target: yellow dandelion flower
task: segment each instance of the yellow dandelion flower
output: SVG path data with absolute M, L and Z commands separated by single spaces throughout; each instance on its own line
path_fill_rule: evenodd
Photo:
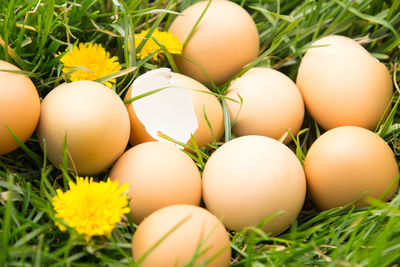
M 74 47 L 70 52 L 68 47 L 67 50 L 68 52 L 59 60 L 63 63 L 64 67 L 62 71 L 65 73 L 75 70 L 70 76 L 71 81 L 86 80 L 95 80 L 117 72 L 122 69 L 118 61 L 117 57 L 110 57 L 110 55 L 100 44 L 86 43 L 80 43 L 79 45 Z M 116 81 L 116 79 L 112 79 L 105 83 L 110 88 Z
M 143 59 L 149 55 L 153 53 L 157 52 L 153 57 L 154 60 L 157 60 L 159 55 L 161 55 L 164 53 L 159 45 L 154 41 L 152 37 L 153 37 L 160 43 L 166 47 L 169 53 L 174 54 L 181 54 L 183 47 L 181 43 L 176 36 L 175 36 L 170 32 L 163 32 L 156 29 L 154 31 L 143 47 L 139 53 L 137 53 L 137 58 Z M 135 46 L 137 49 L 141 42 L 144 41 L 145 37 L 149 30 L 144 30 L 139 33 L 135 35 Z
M 84 236 L 88 242 L 92 237 L 99 235 L 110 235 L 116 224 L 121 221 L 122 215 L 129 212 L 127 191 L 128 185 L 119 186 L 118 181 L 112 181 L 109 179 L 105 182 L 93 182 L 93 178 L 89 178 L 77 177 L 77 183 L 69 182 L 70 189 L 64 192 L 58 188 L 57 195 L 51 200 L 56 213 L 56 217 L 62 220 L 62 222 L 70 227 L 75 228 L 78 233 Z M 55 223 L 63 231 L 67 229 L 62 223 Z

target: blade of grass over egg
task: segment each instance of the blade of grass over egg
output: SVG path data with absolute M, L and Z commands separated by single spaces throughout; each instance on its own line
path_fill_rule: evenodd
M 174 87 L 172 86 L 167 86 L 160 88 L 151 90 L 147 92 L 131 98 L 126 100 L 124 100 L 124 104 L 129 104 L 135 101 L 145 97 L 156 93 L 164 90 L 170 88 Z
M 201 20 L 204 16 L 210 5 L 212 1 L 213 0 L 209 0 L 206 6 L 195 23 L 193 27 L 186 38 L 183 44 L 183 48 L 185 48 L 185 47 L 192 37 L 199 24 Z
M 208 241 L 210 240 L 215 232 L 218 228 L 219 224 L 219 222 L 217 222 L 208 234 L 204 237 L 205 233 L 204 234 L 205 229 L 203 224 L 200 234 L 201 239 L 199 241 L 195 251 L 193 255 L 189 261 L 184 265 L 186 266 L 197 266 L 196 262 L 199 258 L 204 256 L 211 248 L 212 250 L 212 246 L 206 246 Z M 206 266 L 212 262 L 220 255 L 226 250 L 230 247 L 230 245 L 226 245 L 228 246 L 223 247 L 216 252 L 208 258 L 204 260 L 203 260 L 202 264 L 205 264 Z
M 183 150 L 183 151 L 193 159 L 200 167 L 204 167 L 204 164 L 201 164 L 201 162 L 207 161 L 209 157 L 208 155 L 199 149 L 198 152 L 200 153 L 201 157 L 199 157 L 199 158 L 192 154 L 191 152 L 196 152 L 194 147 L 192 146 L 194 145 L 189 145 L 180 141 L 176 140 L 173 138 L 166 135 L 162 133 L 160 133 L 157 135 L 164 139 L 174 143 L 184 148 L 190 152 Z
M 4 69 L 0 69 L 0 72 L 6 72 L 10 73 L 21 74 L 25 75 L 29 77 L 39 78 L 39 76 L 35 74 L 28 71 L 20 70 L 12 70 Z
M 110 80 L 115 79 L 119 77 L 124 76 L 136 70 L 138 68 L 136 67 L 129 67 L 131 68 L 124 69 L 122 70 L 111 74 L 100 78 L 95 80 L 97 82 L 102 84 Z
M 25 145 L 13 132 L 6 124 L 5 127 L 15 140 L 19 145 L 22 150 L 32 159 L 34 160 L 37 165 L 37 166 L 41 166 L 42 164 L 40 157 L 34 152 Z
M 205 104 L 203 104 L 203 116 L 206 122 L 208 127 L 209 127 L 210 133 L 211 133 L 214 146 L 217 147 L 217 141 L 211 124 L 206 113 L 205 106 Z
M 194 149 L 193 150 L 197 155 L 198 162 L 200 165 L 202 170 L 203 169 L 204 169 L 205 164 L 202 157 L 202 152 L 200 150 L 196 140 L 195 139 L 193 135 L 194 134 L 189 135 L 191 136 L 191 141 Z
M 140 266 L 140 265 L 152 251 L 153 251 L 167 238 L 172 234 L 182 225 L 189 220 L 192 216 L 193 215 L 189 215 L 185 217 L 176 224 L 167 232 L 158 240 L 135 262 L 135 266 Z
M 221 100 L 223 111 L 224 116 L 224 120 L 225 138 L 225 142 L 227 142 L 231 140 L 232 138 L 232 134 L 231 130 L 232 128 L 230 118 L 229 110 L 227 105 L 225 99 L 223 99 Z
M 220 91 L 219 86 L 218 88 L 212 80 L 210 75 L 196 62 L 180 54 L 175 55 L 178 57 L 184 58 L 183 59 L 188 61 L 193 64 L 200 69 L 207 78 L 210 85 L 213 92 L 217 92 L 221 94 L 225 94 L 224 93 Z
M 239 116 L 243 105 L 243 98 L 239 95 L 241 94 L 237 94 L 240 100 L 240 106 L 238 111 L 231 123 L 231 127 L 233 127 L 238 119 Z M 227 100 L 231 100 L 229 99 L 227 98 Z M 235 102 L 237 102 L 236 100 Z
M 232 83 L 230 82 L 237 78 L 240 77 L 250 69 L 254 67 L 261 62 L 267 57 L 276 49 L 277 49 L 282 41 L 283 40 L 279 40 L 277 41 L 272 43 L 268 50 L 266 51 L 250 63 L 245 66 L 242 70 L 238 72 L 238 74 L 224 84 L 225 85 Z
M 300 141 L 300 136 L 304 134 L 304 133 L 308 133 L 309 129 L 308 128 L 304 128 L 297 133 L 296 137 L 294 137 L 292 133 L 287 129 L 287 131 L 290 136 L 296 147 L 296 149 L 295 149 L 297 157 L 303 166 L 304 162 L 306 155 L 302 148 Z
M 192 88 L 179 86 L 179 87 L 184 89 L 189 90 L 206 94 L 209 94 L 214 96 L 220 99 L 225 99 L 236 103 L 240 103 L 240 102 L 232 98 L 226 96 L 226 95 L 218 93 L 211 91 L 207 91 L 200 89 L 194 89 Z
M 169 88 L 178 87 L 174 85 L 169 85 L 171 86 L 168 86 L 151 90 L 147 92 L 134 97 L 123 101 L 126 104 L 132 103 L 132 102 L 147 96 Z M 227 99 L 231 101 L 238 102 L 237 100 L 233 99 L 217 93 L 205 91 L 203 90 L 195 89 L 179 86 L 181 88 L 188 90 L 196 91 L 202 93 L 213 95 L 220 98 Z
M 67 138 L 67 130 L 64 137 L 62 156 L 62 164 L 61 169 L 63 177 L 63 185 L 65 190 L 69 189 L 68 188 L 68 182 L 71 181 L 71 178 L 68 173 L 68 162 L 69 162 L 68 158 L 69 154 L 68 156 Z

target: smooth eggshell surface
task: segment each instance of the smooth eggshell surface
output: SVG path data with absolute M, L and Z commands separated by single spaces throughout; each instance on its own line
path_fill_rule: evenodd
M 173 144 L 157 142 L 148 142 L 133 147 L 123 154 L 114 165 L 111 171 L 110 176 L 112 180 L 117 180 L 121 184 L 130 184 L 129 195 L 131 199 L 130 205 L 133 221 L 138 224 L 147 216 L 158 209 L 175 204 L 186 204 L 199 205 L 201 197 L 201 179 L 200 172 L 191 158 Z
M 286 133 L 288 128 L 292 135 L 296 135 L 302 124 L 304 116 L 304 104 L 301 94 L 293 81 L 288 77 L 280 72 L 273 69 L 261 67 L 249 69 L 243 76 L 239 78 L 230 86 L 227 97 L 232 98 L 240 102 L 239 95 L 243 101 L 241 108 L 239 103 L 227 100 L 231 121 L 237 118 L 232 130 L 236 136 L 251 135 L 262 135 L 279 140 L 283 135 L 287 134 L 284 143 L 287 143 L 293 139 Z
M 168 267 L 183 266 L 191 260 L 198 248 L 200 253 L 193 266 L 205 266 L 201 264 L 218 254 L 217 257 L 206 265 L 208 267 L 224 267 L 230 264 L 231 251 L 228 233 L 220 221 L 213 214 L 202 208 L 189 205 L 174 205 L 159 210 L 153 213 L 140 224 L 133 236 L 132 243 L 132 251 L 133 257 L 136 262 L 154 245 L 162 238 L 166 237 L 144 260 L 140 266 L 145 267 L 150 267 L 159 266 Z
M 358 126 L 373 130 L 383 115 L 390 102 L 393 93 L 391 76 L 387 68 L 370 54 L 360 45 L 351 39 L 343 36 L 332 35 L 323 38 L 313 43 L 311 48 L 307 51 L 302 60 L 298 71 L 297 84 L 301 92 L 307 108 L 314 120 L 326 130 L 341 126 Z
M 305 198 L 306 184 L 303 168 L 295 155 L 288 147 L 276 140 L 268 137 L 252 135 L 236 138 L 224 144 L 211 155 L 205 166 L 203 174 L 203 198 L 208 210 L 220 218 L 227 228 L 235 231 L 239 231 L 248 226 L 256 226 L 266 218 L 280 212 L 284 212 L 262 226 L 263 230 L 274 235 L 278 234 L 287 228 L 299 214 Z
M 366 206 L 368 197 L 378 198 L 394 183 L 382 200 L 387 201 L 394 193 L 398 186 L 398 181 L 395 181 L 399 173 L 398 168 L 393 152 L 383 139 L 376 134 L 363 128 L 351 126 L 344 126 L 327 131 L 314 142 L 307 153 L 304 165 L 307 181 L 308 189 L 314 202 L 320 209 L 325 210 L 346 205 L 357 199 L 366 192 L 366 195 L 355 203 L 355 206 Z
M 47 155 L 50 160 L 57 168 L 61 168 L 64 140 L 67 134 L 67 148 L 69 157 L 69 166 L 71 169 L 75 168 L 79 175 L 88 175 L 100 172 L 111 166 L 114 161 L 124 152 L 128 142 L 130 130 L 129 121 L 129 117 L 123 102 L 115 92 L 109 88 L 99 83 L 91 81 L 75 81 L 77 82 L 65 83 L 55 88 L 46 96 L 41 105 L 42 111 L 37 132 L 38 138 L 42 149 L 44 149 L 44 139 L 46 143 Z
M 259 40 L 257 28 L 255 23 L 245 9 L 235 3 L 228 1 L 212 1 L 189 41 L 187 43 L 183 50 L 182 55 L 190 60 L 184 59 L 178 56 L 174 58 L 181 73 L 189 76 L 201 82 L 210 82 L 201 69 L 207 72 L 210 77 L 216 84 L 220 84 L 231 78 L 247 64 L 254 60 L 258 56 L 259 48 Z M 177 16 L 169 29 L 183 44 L 209 2 L 210 1 L 202 1 L 192 5 L 183 11 L 181 16 Z M 189 61 L 195 61 L 200 67 Z
M 149 89 L 156 89 L 171 86 L 171 82 L 176 87 L 184 88 L 189 94 L 195 116 L 197 119 L 197 128 L 192 134 L 199 147 L 204 147 L 208 143 L 213 143 L 213 134 L 217 141 L 220 139 L 224 131 L 223 110 L 221 105 L 218 100 L 214 95 L 210 94 L 210 90 L 202 84 L 191 78 L 181 74 L 171 72 L 167 69 L 158 69 L 151 72 L 159 71 L 153 77 L 149 76 L 139 86 L 147 85 Z M 146 127 L 139 119 L 135 111 L 135 105 L 137 105 L 137 101 L 148 101 L 149 110 L 143 112 L 150 112 L 156 115 L 168 114 L 168 112 L 180 110 L 180 103 L 174 103 L 172 98 L 169 103 L 168 97 L 164 99 L 164 109 L 159 106 L 150 107 L 152 100 L 156 93 L 132 102 L 126 105 L 127 109 L 129 113 L 131 129 L 130 142 L 133 145 L 156 140 L 147 132 Z M 161 128 L 169 119 L 171 122 L 170 127 L 174 127 L 172 122 L 177 119 L 174 117 L 169 117 L 157 125 L 157 121 L 154 119 L 152 127 L 161 127 L 158 129 L 162 132 Z M 166 75 L 168 79 L 165 80 L 165 84 L 160 84 L 156 86 L 154 80 L 161 75 Z M 132 98 L 135 87 L 134 82 L 125 96 L 125 100 Z M 191 144 L 190 135 L 184 140 L 176 140 L 184 143 Z M 205 113 L 213 131 L 211 131 L 203 114 Z M 166 141 L 160 138 L 159 141 Z
M 40 114 L 40 102 L 38 93 L 33 83 L 26 75 L 2 71 L 0 71 L 0 155 L 10 152 L 19 147 L 19 145 L 6 127 L 7 127 L 24 143 L 32 134 L 37 126 Z M 20 69 L 10 63 L 0 60 L 0 69 L 6 70 L 19 71 Z

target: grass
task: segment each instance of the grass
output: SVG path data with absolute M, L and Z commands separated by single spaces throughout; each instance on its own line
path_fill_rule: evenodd
M 64 51 L 68 44 L 80 42 L 97 42 L 103 44 L 112 55 L 118 56 L 124 68 L 132 68 L 119 78 L 113 89 L 123 95 L 134 78 L 148 69 L 171 65 L 167 60 L 158 65 L 148 59 L 136 60 L 136 50 L 132 48 L 134 32 L 146 28 L 168 28 L 175 15 L 195 1 L 85 0 L 66 1 L 54 0 L 0 0 L 0 58 L 12 62 L 28 73 L 42 97 L 63 81 L 59 59 L 54 55 Z M 87 244 L 73 232 L 61 232 L 54 224 L 54 213 L 49 201 L 57 188 L 63 188 L 67 172 L 58 170 L 48 163 L 39 146 L 34 134 L 22 148 L 0 157 L 0 266 L 133 266 L 130 247 L 132 235 L 137 226 L 128 218 L 114 230 L 110 239 L 99 237 Z M 389 203 L 373 201 L 370 207 L 346 210 L 338 208 L 320 213 L 307 198 L 299 217 L 287 231 L 277 237 L 267 236 L 254 226 L 239 233 L 231 233 L 232 266 L 398 266 L 400 262 L 400 197 L 398 193 Z M 261 54 L 250 66 L 264 66 L 276 68 L 295 80 L 299 63 L 302 56 L 313 40 L 329 34 L 339 34 L 359 39 L 372 55 L 381 60 L 392 73 L 397 90 L 400 79 L 400 1 L 304 0 L 281 1 L 277 0 L 235 0 L 248 10 L 257 24 L 260 36 Z M 400 155 L 399 135 L 400 131 L 399 111 L 395 105 L 390 116 L 377 131 L 392 147 L 398 160 Z M 310 117 L 306 116 L 303 127 L 304 131 L 291 146 L 301 160 L 310 146 L 322 131 Z M 197 148 L 197 164 L 202 167 L 208 156 Z M 213 88 L 215 93 L 225 94 L 227 88 L 227 84 Z M 226 123 L 226 140 L 230 140 L 230 124 Z M 109 173 L 105 171 L 94 178 L 104 180 Z M 394 104 L 399 98 L 397 93 L 393 98 Z

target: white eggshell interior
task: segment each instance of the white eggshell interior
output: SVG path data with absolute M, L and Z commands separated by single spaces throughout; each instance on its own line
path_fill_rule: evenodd
M 137 117 L 144 126 L 149 135 L 159 141 L 166 142 L 170 142 L 158 134 L 161 133 L 170 137 L 177 141 L 187 143 L 198 127 L 198 122 L 190 95 L 188 91 L 180 85 L 179 81 L 174 79 L 170 69 L 166 68 L 161 68 L 147 72 L 136 79 L 132 84 L 131 97 L 135 97 L 156 89 L 165 88 L 165 89 L 139 99 L 133 102 L 133 108 Z

